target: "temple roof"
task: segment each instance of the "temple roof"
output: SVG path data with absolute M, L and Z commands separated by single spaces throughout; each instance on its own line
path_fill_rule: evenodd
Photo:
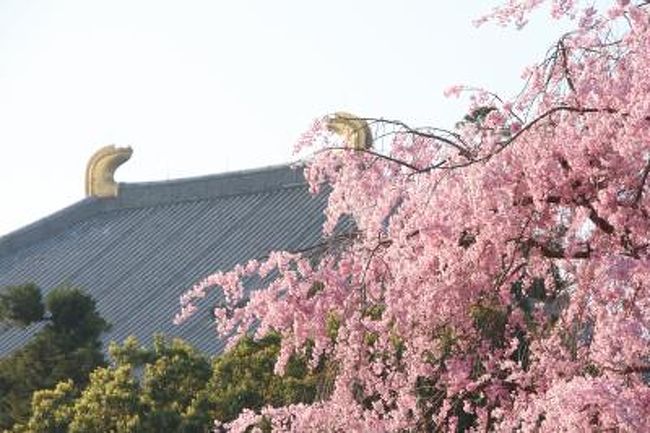
M 201 302 L 203 307 L 190 321 L 178 326 L 172 323 L 180 295 L 203 277 L 219 270 L 226 270 L 238 263 L 265 256 L 269 251 L 279 249 L 298 250 L 320 242 L 325 196 L 310 196 L 301 171 L 284 166 L 266 168 L 186 179 L 144 183 L 120 183 L 118 196 L 106 198 L 88 197 L 73 205 L 17 231 L 0 238 L 0 287 L 33 282 L 45 292 L 62 285 L 82 288 L 96 300 L 99 312 L 113 327 L 104 337 L 104 345 L 112 340 L 120 342 L 129 335 L 134 335 L 144 344 L 148 344 L 155 332 L 181 337 L 209 355 L 222 351 L 223 343 L 216 338 L 210 308 L 217 301 L 219 294 L 215 292 Z M 26 329 L 0 328 L 0 357 L 23 345 L 39 327 L 34 325 Z

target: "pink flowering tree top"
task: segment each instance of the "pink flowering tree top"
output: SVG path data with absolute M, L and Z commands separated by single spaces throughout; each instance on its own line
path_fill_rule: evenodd
M 577 29 L 561 38 L 543 61 L 525 71 L 525 87 L 515 100 L 503 100 L 487 91 L 472 91 L 470 114 L 453 129 L 415 128 L 394 120 L 364 119 L 376 135 L 374 148 L 346 147 L 327 127 L 330 117 L 317 121 L 300 145 L 314 151 L 304 170 L 314 192 L 328 184 L 329 195 L 324 232 L 328 241 L 305 252 L 280 252 L 207 278 L 183 296 L 179 321 L 193 312 L 193 300 L 214 285 L 224 290 L 228 305 L 215 310 L 218 328 L 225 335 L 253 330 L 260 336 L 274 329 L 284 337 L 276 369 L 280 375 L 292 352 L 307 353 L 315 369 L 327 362 L 335 381 L 314 404 L 265 409 L 260 413 L 246 412 L 225 428 L 235 432 L 250 431 L 263 417 L 276 431 L 323 432 L 489 431 L 558 432 L 599 431 L 650 432 L 650 218 L 648 177 L 650 172 L 650 2 L 617 1 L 604 10 L 583 6 L 580 1 L 552 0 L 552 15 L 574 20 Z M 521 26 L 542 0 L 512 0 L 481 20 Z M 343 216 L 354 221 L 354 230 L 342 233 L 334 229 Z M 267 282 L 255 291 L 244 290 L 244 279 Z M 456 85 L 448 90 L 450 96 L 466 90 Z

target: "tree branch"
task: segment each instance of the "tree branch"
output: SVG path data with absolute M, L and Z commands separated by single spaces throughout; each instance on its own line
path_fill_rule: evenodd
M 650 159 L 649 159 L 642 173 L 642 178 L 639 186 L 636 192 L 634 199 L 634 203 L 636 206 L 642 197 L 643 192 L 648 176 L 650 173 Z
M 467 149 L 465 144 L 459 134 L 446 130 L 438 128 L 426 128 L 431 130 L 438 131 L 442 133 L 447 134 L 459 141 L 457 143 L 452 140 L 439 134 L 427 132 L 423 131 L 423 128 L 414 128 L 402 121 L 379 118 L 358 118 L 361 120 L 368 122 L 393 125 L 402 128 L 405 132 L 416 136 L 433 139 L 437 140 L 450 146 L 457 150 L 461 155 L 468 159 L 473 159 L 471 152 Z
M 599 108 L 581 107 L 563 105 L 552 108 L 541 114 L 525 125 L 508 139 L 497 144 L 498 148 L 494 151 L 480 158 L 474 158 L 471 153 L 464 145 L 459 135 L 443 129 L 439 130 L 455 138 L 458 142 L 439 134 L 429 133 L 412 127 L 401 121 L 376 118 L 357 118 L 365 121 L 389 124 L 401 127 L 407 133 L 414 135 L 433 139 L 450 146 L 459 152 L 467 161 L 447 166 L 447 160 L 425 167 L 418 167 L 405 161 L 368 149 L 357 150 L 346 147 L 333 147 L 316 151 L 319 153 L 328 150 L 343 150 L 367 153 L 374 156 L 409 168 L 416 174 L 425 173 L 437 169 L 449 170 L 466 167 L 475 163 L 487 161 L 499 153 L 545 119 L 558 112 L 570 112 L 582 114 L 593 114 L 597 113 L 616 114 L 626 117 L 630 114 L 610 107 Z M 645 119 L 650 121 L 650 114 Z M 646 170 L 650 171 L 650 167 Z

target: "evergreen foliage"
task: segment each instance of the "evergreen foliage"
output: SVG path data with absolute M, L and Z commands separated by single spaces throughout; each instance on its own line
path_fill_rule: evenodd
M 10 326 L 27 327 L 41 321 L 45 324 L 25 346 L 8 356 L 0 360 L 0 429 L 6 429 L 29 418 L 33 391 L 41 389 L 52 388 L 61 381 L 70 380 L 78 386 L 84 386 L 88 380 L 88 374 L 97 367 L 104 364 L 104 358 L 101 352 L 100 335 L 110 327 L 96 310 L 94 300 L 78 289 L 63 287 L 52 290 L 42 303 L 40 290 L 33 284 L 5 288 L 0 295 L 0 321 Z M 50 395 L 50 399 L 62 393 L 63 387 L 57 393 Z
M 18 286 L 10 286 L 4 289 L 0 294 L 0 322 L 9 325 L 23 327 L 27 326 L 42 319 L 45 311 L 43 306 L 41 293 L 37 286 L 33 284 L 26 284 Z
M 169 340 L 157 335 L 151 348 L 141 347 L 134 337 L 128 338 L 122 345 L 112 344 L 109 350 L 112 365 L 98 368 L 91 373 L 87 386 L 80 388 L 71 380 L 60 381 L 55 387 L 35 392 L 32 402 L 31 418 L 24 423 L 14 426 L 12 433 L 63 433 L 105 432 L 130 433 L 167 432 L 200 433 L 213 431 L 215 418 L 224 422 L 233 421 L 244 409 L 259 410 L 266 406 L 276 407 L 299 402 L 309 403 L 314 401 L 323 373 L 323 368 L 310 372 L 304 360 L 298 357 L 291 357 L 285 376 L 274 375 L 274 365 L 279 354 L 280 338 L 276 335 L 270 335 L 260 340 L 243 339 L 231 350 L 211 360 L 180 339 Z

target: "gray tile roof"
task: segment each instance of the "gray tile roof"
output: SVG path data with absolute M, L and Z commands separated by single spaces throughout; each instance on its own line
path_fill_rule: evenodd
M 96 299 L 100 313 L 114 326 L 103 341 L 121 340 L 131 334 L 147 345 L 155 331 L 184 338 L 208 354 L 218 353 L 224 344 L 216 338 L 209 307 L 219 298 L 215 292 L 201 303 L 203 307 L 194 318 L 178 327 L 172 324 L 180 294 L 203 277 L 217 270 L 225 270 L 248 259 L 261 257 L 276 249 L 298 250 L 318 243 L 321 236 L 325 196 L 310 196 L 300 170 L 280 166 L 262 169 L 173 181 L 130 184 L 120 184 L 119 197 L 107 199 L 87 198 L 59 212 L 0 239 L 0 287 L 33 281 L 46 292 L 60 285 L 70 285 L 84 289 Z M 20 347 L 38 328 L 34 326 L 24 330 L 0 328 L 0 357 Z

